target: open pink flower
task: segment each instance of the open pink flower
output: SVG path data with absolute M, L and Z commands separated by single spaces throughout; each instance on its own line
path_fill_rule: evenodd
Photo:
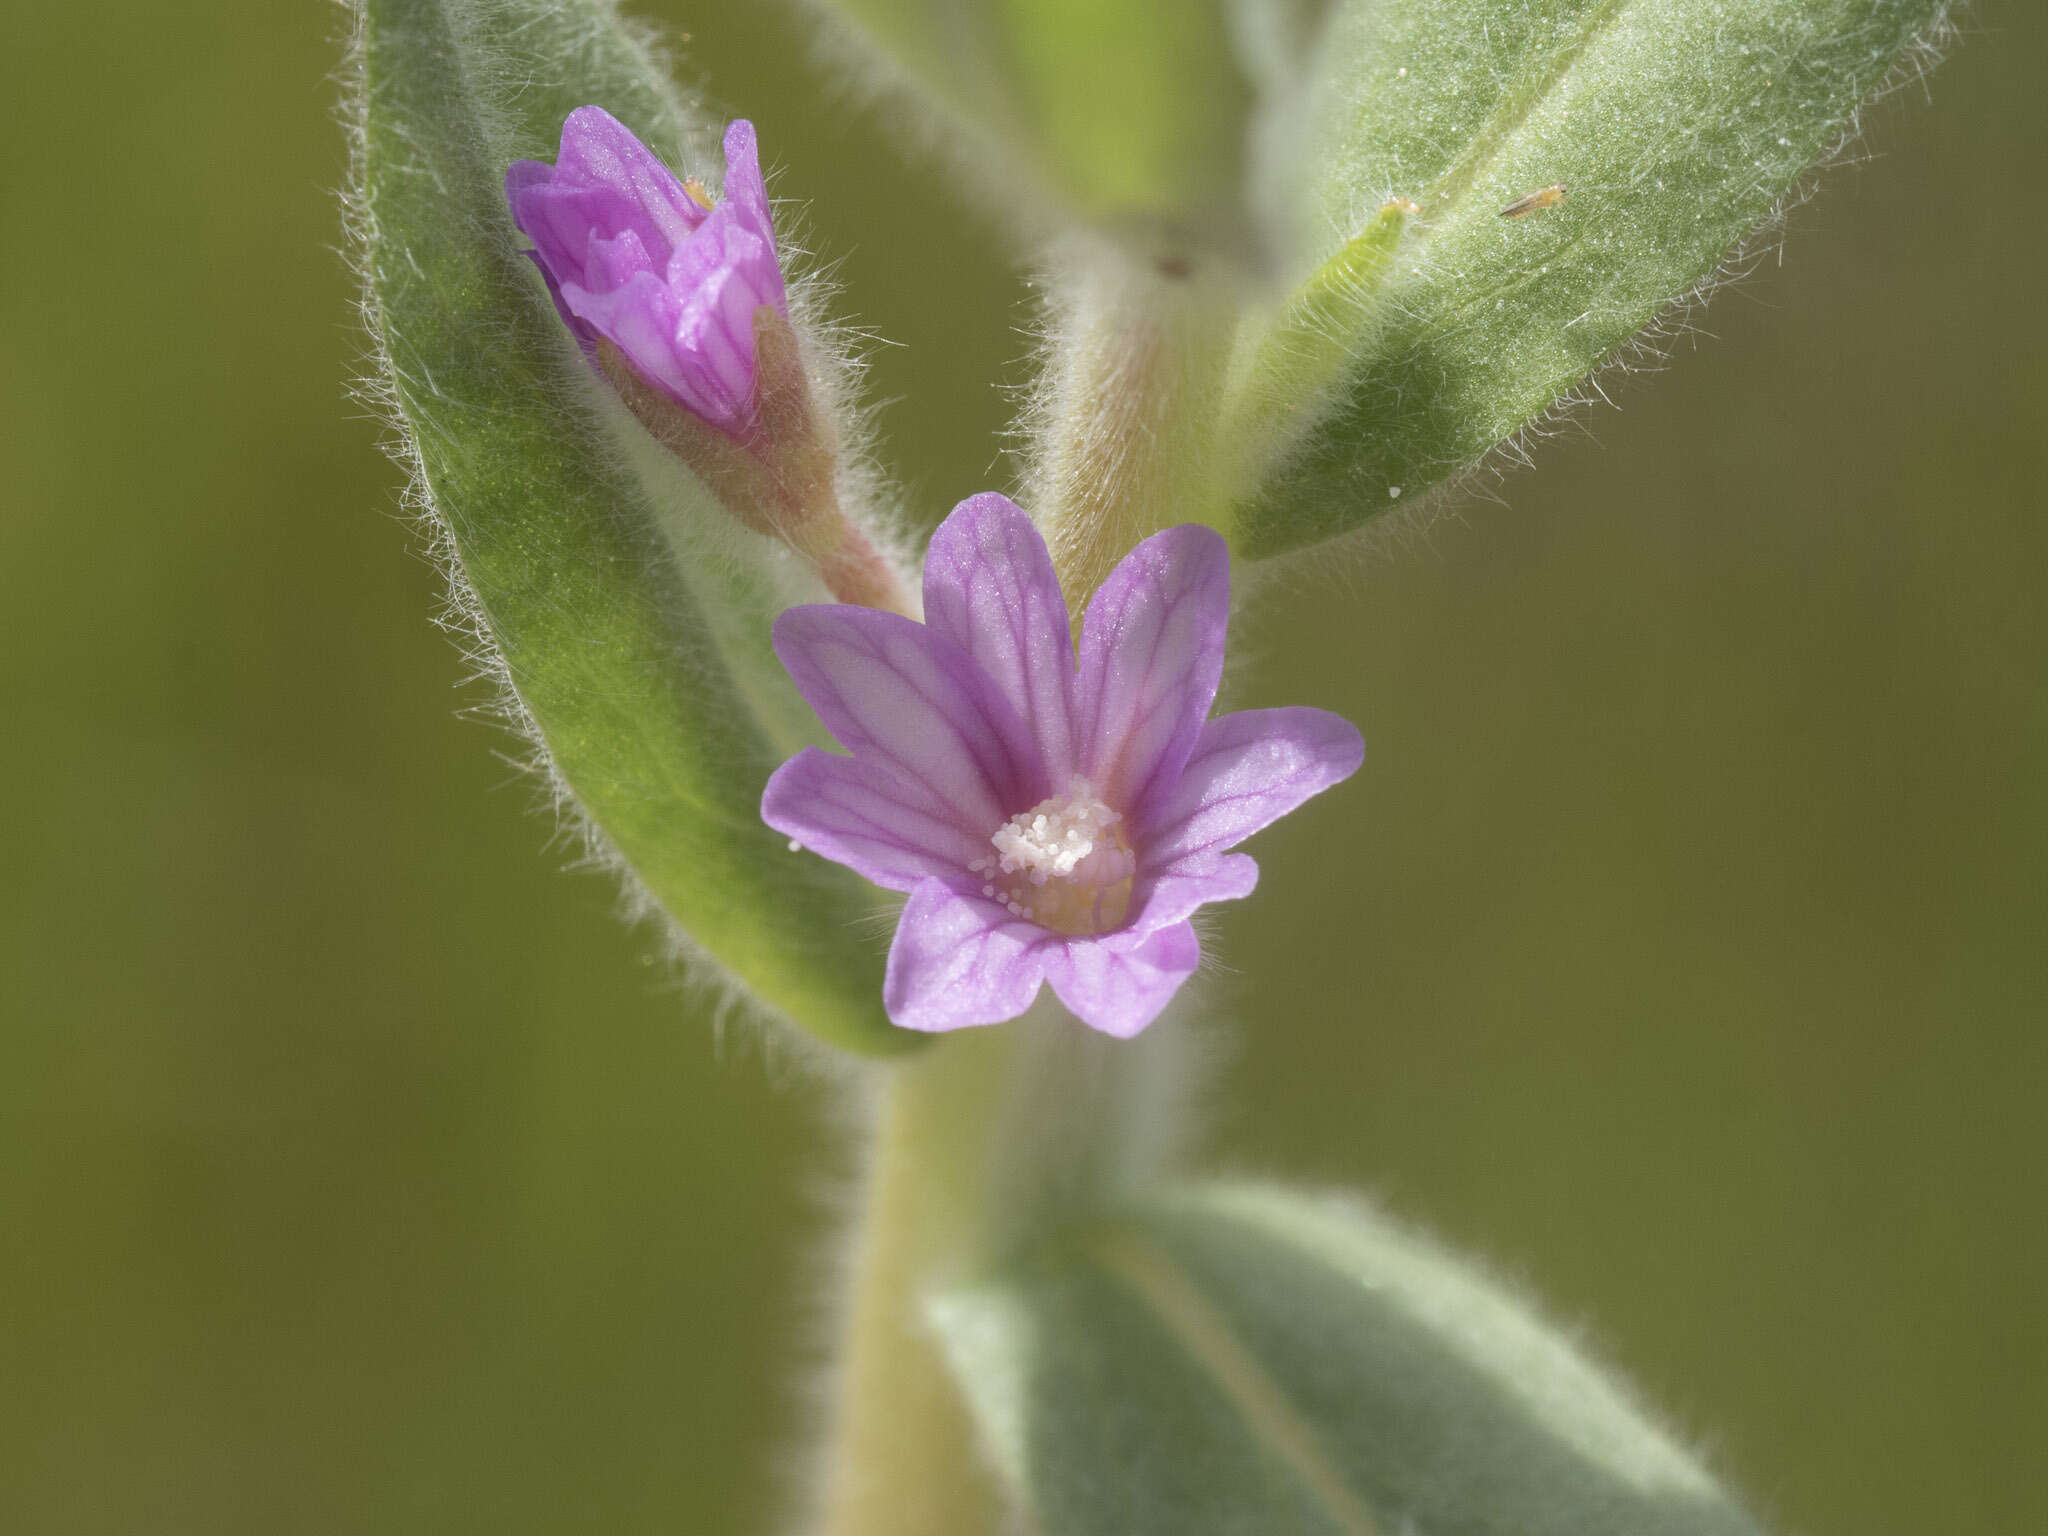
M 506 189 L 515 224 L 534 242 L 533 256 L 565 321 L 588 348 L 601 338 L 615 345 L 641 376 L 697 415 L 737 437 L 752 425 L 757 399 L 754 318 L 763 305 L 787 316 L 786 294 L 752 124 L 734 121 L 726 133 L 723 196 L 714 206 L 702 188 L 684 183 L 625 127 L 598 106 L 583 106 L 564 122 L 556 164 L 519 160 L 507 170 Z
M 804 696 L 850 757 L 807 748 L 772 775 L 761 813 L 776 830 L 885 888 L 908 893 L 887 965 L 884 1004 L 897 1025 L 928 1031 L 999 1022 L 1023 1013 L 1046 982 L 1075 1015 L 1098 1030 L 1128 1038 L 1153 1020 L 1200 960 L 1190 916 L 1204 902 L 1247 896 L 1257 880 L 1254 860 L 1227 849 L 1356 770 L 1364 752 L 1359 732 L 1338 716 L 1309 707 L 1246 711 L 1208 720 L 1221 672 L 1229 601 L 1225 542 L 1209 528 L 1186 524 L 1147 538 L 1119 564 L 1087 606 L 1077 665 L 1066 606 L 1044 542 L 1022 510 L 998 494 L 963 501 L 934 535 L 925 566 L 924 625 L 885 611 L 840 605 L 796 606 L 776 619 L 774 647 Z

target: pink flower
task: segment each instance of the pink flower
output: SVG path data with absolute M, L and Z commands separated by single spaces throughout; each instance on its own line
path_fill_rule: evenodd
M 776 620 L 773 643 L 799 689 L 849 757 L 808 748 L 774 772 L 761 814 L 774 829 L 887 889 L 908 893 L 887 965 L 884 1004 L 897 1025 L 928 1032 L 1003 1021 L 1024 1012 L 1046 982 L 1079 1019 L 1113 1036 L 1133 1036 L 1154 1019 L 1200 960 L 1190 916 L 1204 902 L 1245 897 L 1257 881 L 1254 860 L 1228 849 L 1358 768 L 1364 743 L 1348 721 L 1312 707 L 1246 711 L 1208 720 L 1222 668 L 1228 605 L 1228 556 L 1223 540 L 1207 527 L 1182 525 L 1146 539 L 1119 564 L 1087 606 L 1077 666 L 1067 609 L 1045 545 L 1026 515 L 1000 494 L 963 501 L 934 535 L 925 567 L 924 625 L 890 613 L 839 604 L 793 607 Z
M 684 183 L 626 128 L 597 106 L 583 106 L 564 122 L 556 164 L 521 160 L 507 170 L 506 189 L 515 224 L 535 243 L 532 255 L 561 313 L 588 349 L 601 339 L 615 346 L 641 376 L 698 416 L 737 438 L 753 425 L 757 399 L 754 317 L 763 305 L 787 316 L 786 294 L 752 125 L 734 121 L 726 133 L 723 197 L 714 207 L 699 186 Z

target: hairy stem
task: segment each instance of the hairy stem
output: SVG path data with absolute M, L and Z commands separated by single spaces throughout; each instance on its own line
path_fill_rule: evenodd
M 1002 1528 L 1004 1501 L 979 1450 L 965 1404 L 926 1324 L 923 1303 L 934 1292 L 986 1273 L 1054 1230 L 1082 1220 L 1159 1173 L 1178 1149 L 1186 1116 L 1189 1046 L 1185 1030 L 1168 1018 L 1131 1043 L 1096 1036 L 1049 1003 L 1011 1024 L 955 1037 L 885 1073 L 855 1247 L 853 1283 L 819 1528 L 826 1536 L 982 1536 Z
M 1052 354 L 1034 410 L 1038 424 L 1028 500 L 1044 531 L 1075 613 L 1123 553 L 1158 529 L 1193 520 L 1211 521 L 1227 505 L 1209 492 L 1218 446 L 1216 433 L 1241 303 L 1238 276 L 1221 263 L 1166 269 L 1078 243 L 1055 261 L 1048 321 Z
M 999 1529 L 1001 1501 L 975 1447 L 965 1406 L 917 1313 L 917 1296 L 954 1223 L 971 1219 L 951 1166 L 939 1161 L 964 1128 L 950 1121 L 947 1087 L 972 1087 L 984 1063 L 943 1045 L 917 1064 L 921 1070 L 889 1075 L 876 1125 L 854 1255 L 853 1287 L 826 1482 L 822 1536 L 974 1536 Z

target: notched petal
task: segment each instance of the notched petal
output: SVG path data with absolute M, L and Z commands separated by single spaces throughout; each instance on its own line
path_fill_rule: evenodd
M 1063 786 L 1077 766 L 1070 705 L 1075 683 L 1075 665 L 1068 610 L 1046 545 L 1028 516 L 1005 496 L 988 492 L 963 501 L 932 536 L 924 567 L 925 623 L 964 649 L 1009 699 L 1029 728 L 1051 784 Z
M 1090 601 L 1084 620 L 1079 665 L 1079 715 L 1084 771 L 1110 801 L 1142 823 L 1155 799 L 1170 789 L 1192 749 L 1212 704 L 1221 675 L 1229 600 L 1228 552 L 1222 537 L 1204 526 L 1186 524 L 1151 536 L 1122 560 Z
M 812 747 L 781 766 L 771 777 L 763 794 L 762 817 L 767 824 L 812 852 L 844 865 L 884 889 L 907 892 L 925 877 L 960 875 L 969 863 L 986 852 L 987 842 L 961 828 L 951 808 L 919 781 L 902 779 L 860 760 L 837 756 Z
M 780 614 L 774 623 L 774 649 L 806 699 L 838 742 L 857 758 L 889 776 L 921 784 L 951 811 L 960 827 L 985 839 L 1018 806 L 1034 799 L 1028 737 L 1010 704 L 965 653 L 945 638 L 902 616 L 853 605 L 802 605 Z
M 1128 950 L 1115 950 L 1099 942 L 1079 940 L 1048 946 L 1043 957 L 1043 975 L 1063 1004 L 1084 1024 L 1121 1039 L 1136 1035 L 1154 1020 L 1200 962 L 1199 943 L 1190 924 L 1182 922 L 1147 937 L 1142 944 Z
M 999 1023 L 1023 1013 L 1035 999 L 1045 975 L 1046 957 L 1058 949 L 1039 927 L 1015 919 L 997 903 L 966 893 L 937 878 L 918 883 L 904 908 L 888 960 L 883 1002 L 892 1022 L 904 1028 L 931 1032 Z
M 1354 725 L 1334 714 L 1308 706 L 1236 712 L 1210 721 L 1203 729 L 1174 790 L 1158 809 L 1156 821 L 1146 829 L 1145 845 L 1151 866 L 1165 868 L 1194 856 L 1215 854 L 1236 844 L 1355 772 L 1363 760 L 1364 744 Z
M 1136 907 L 1126 929 L 1133 936 L 1148 936 L 1189 918 L 1197 909 L 1210 902 L 1241 899 L 1250 895 L 1257 885 L 1258 869 L 1255 860 L 1244 854 L 1194 855 L 1138 883 Z

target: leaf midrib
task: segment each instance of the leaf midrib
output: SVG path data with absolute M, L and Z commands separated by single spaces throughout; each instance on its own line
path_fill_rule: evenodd
M 1528 90 L 1503 102 L 1490 119 L 1472 136 L 1465 151 L 1441 177 L 1424 206 L 1432 213 L 1441 207 L 1446 215 L 1455 214 L 1483 170 L 1498 158 L 1506 143 L 1525 125 L 1533 112 L 1580 62 L 1595 41 L 1636 0 L 1604 0 L 1583 20 L 1577 38 L 1553 53 L 1546 67 Z M 1418 243 L 1427 245 L 1430 235 L 1426 225 Z
M 1384 1536 L 1383 1529 L 1329 1456 L 1312 1424 L 1188 1275 L 1161 1248 L 1128 1230 L 1113 1229 L 1093 1237 L 1087 1250 L 1105 1271 L 1151 1310 L 1162 1326 L 1208 1375 L 1260 1444 L 1269 1450 L 1300 1478 L 1345 1536 Z

